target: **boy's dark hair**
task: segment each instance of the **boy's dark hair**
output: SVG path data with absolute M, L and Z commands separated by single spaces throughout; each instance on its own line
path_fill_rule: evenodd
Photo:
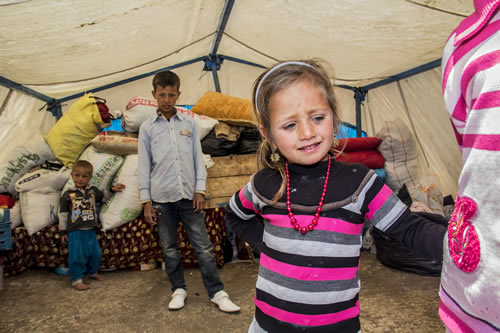
M 156 87 L 159 86 L 163 87 L 172 86 L 176 87 L 177 91 L 179 91 L 180 87 L 180 80 L 179 78 L 174 72 L 170 71 L 163 71 L 155 74 L 153 78 L 152 84 L 153 86 L 153 90 L 156 91 Z
M 93 166 L 89 161 L 85 160 L 78 160 L 76 161 L 75 161 L 72 167 L 72 170 L 74 170 L 77 168 L 84 168 L 90 170 L 91 175 L 93 171 Z

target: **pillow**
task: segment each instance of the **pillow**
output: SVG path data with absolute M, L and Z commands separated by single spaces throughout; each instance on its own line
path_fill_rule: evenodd
M 348 163 L 359 163 L 364 165 L 369 168 L 374 169 L 384 168 L 384 157 L 377 150 L 373 149 L 371 150 L 366 150 L 352 151 L 344 152 L 336 157 L 336 160 L 341 161 Z
M 339 139 L 336 147 L 335 148 L 342 151 L 347 152 L 362 150 L 368 150 L 375 149 L 381 143 L 381 139 L 377 137 L 356 137 L 354 138 L 347 138 Z
M 207 116 L 227 123 L 231 125 L 237 126 L 254 127 L 258 125 L 252 113 L 252 108 L 250 100 L 230 96 L 215 92 L 206 92 L 194 106 L 191 110 L 198 114 Z
M 56 158 L 66 166 L 71 167 L 73 163 L 84 147 L 86 147 L 99 131 L 97 126 L 104 124 L 102 119 L 94 96 L 90 93 L 77 100 L 70 108 L 56 123 L 45 137 L 46 140 Z

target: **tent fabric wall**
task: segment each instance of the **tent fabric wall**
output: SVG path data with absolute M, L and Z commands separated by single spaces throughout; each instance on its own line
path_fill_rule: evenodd
M 38 134 L 41 137 L 49 131 L 56 122 L 56 118 L 50 113 L 40 109 L 46 104 L 44 102 L 16 91 L 14 91 L 10 94 L 0 118 L 0 142 L 2 142 L 2 149 L 0 149 L 0 161 L 2 161 L 10 149 L 22 144 Z M 8 95 L 8 89 L 0 86 L 0 105 L 4 102 Z
M 473 11 L 472 0 L 338 0 L 316 1 L 254 0 L 201 0 L 179 1 L 175 0 L 45 1 L 14 1 L 11 6 L 8 0 L 2 2 L 0 13 L 0 75 L 48 96 L 58 99 L 88 91 L 106 99 L 111 110 L 121 110 L 132 96 L 151 97 L 151 74 L 160 69 L 208 56 L 211 52 L 240 59 L 268 67 L 279 60 L 319 57 L 331 64 L 335 71 L 337 84 L 362 87 L 440 58 L 443 47 L 450 33 L 464 17 Z M 455 194 L 461 160 L 442 100 L 440 84 L 440 69 L 436 68 L 400 81 L 370 90 L 362 106 L 362 129 L 373 136 L 384 121 L 400 116 L 417 136 L 422 152 L 422 164 L 441 176 L 444 194 Z M 3 143 L 10 146 L 22 143 L 32 130 L 44 132 L 54 123 L 52 114 L 37 111 L 44 103 L 17 91 L 11 95 L 6 109 L 0 116 L 0 133 Z M 225 59 L 217 73 L 222 93 L 236 97 L 250 98 L 253 82 L 263 69 Z M 180 104 L 194 104 L 207 91 L 215 91 L 212 72 L 203 70 L 203 60 L 175 68 L 182 81 Z M 342 119 L 351 123 L 356 123 L 354 91 L 338 88 L 337 92 Z M 218 45 L 215 40 L 226 6 L 230 2 L 232 10 Z M 145 75 L 140 79 L 99 92 L 94 89 L 138 76 Z M 7 89 L 0 87 L 0 104 L 7 95 Z M 63 113 L 72 103 L 74 99 L 64 102 Z

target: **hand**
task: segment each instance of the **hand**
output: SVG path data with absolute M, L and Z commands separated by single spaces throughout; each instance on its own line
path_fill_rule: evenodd
M 68 240 L 68 236 L 66 235 L 62 235 L 61 237 L 61 241 L 63 245 L 66 245 Z
M 203 194 L 199 193 L 195 193 L 194 195 L 193 202 L 193 207 L 195 212 L 197 213 L 202 211 L 205 206 L 205 197 Z
M 150 224 L 157 224 L 157 217 L 151 202 L 147 202 L 149 203 L 144 204 L 144 213 L 145 221 Z
M 117 184 L 110 189 L 114 192 L 120 192 L 122 191 L 127 187 L 123 184 L 119 183 Z

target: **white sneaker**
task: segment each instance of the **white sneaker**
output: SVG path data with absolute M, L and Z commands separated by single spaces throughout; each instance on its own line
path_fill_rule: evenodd
M 229 296 L 224 290 L 220 290 L 215 294 L 213 298 L 210 299 L 210 301 L 216 304 L 222 312 L 232 313 L 234 312 L 238 312 L 240 311 L 240 307 L 234 304 L 229 297 Z
M 172 298 L 168 306 L 169 311 L 170 310 L 179 310 L 183 308 L 185 304 L 185 300 L 187 296 L 187 294 L 186 290 L 181 288 L 177 288 L 173 293 L 171 297 Z

